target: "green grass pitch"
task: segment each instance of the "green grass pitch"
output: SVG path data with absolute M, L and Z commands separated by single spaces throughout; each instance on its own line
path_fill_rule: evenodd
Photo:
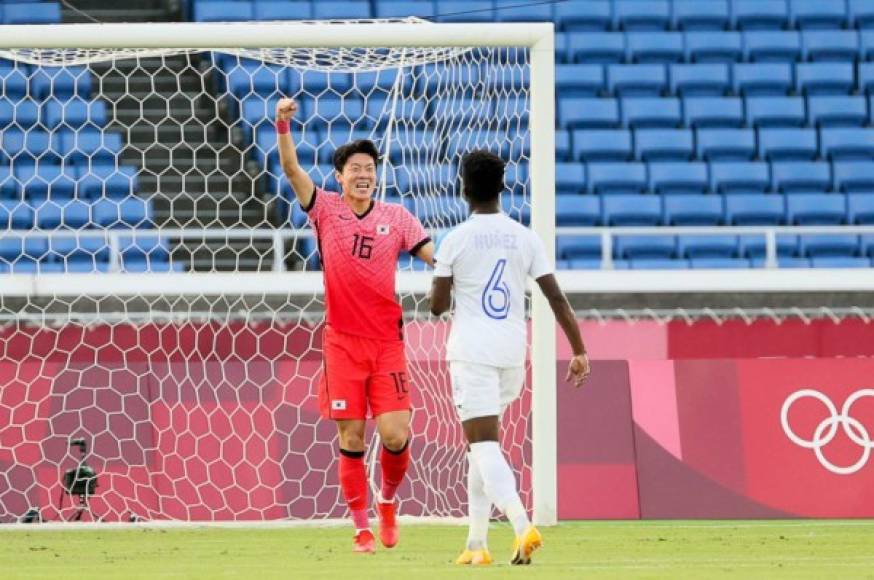
M 465 527 L 442 525 L 403 525 L 400 545 L 392 550 L 379 549 L 375 555 L 352 554 L 350 528 L 153 528 L 57 530 L 28 530 L 0 531 L 0 578 L 103 579 L 128 578 L 250 578 L 254 580 L 324 578 L 343 580 L 382 578 L 393 580 L 444 578 L 788 578 L 874 578 L 874 521 L 708 521 L 572 522 L 542 529 L 545 544 L 530 567 L 507 566 L 512 532 L 506 524 L 492 524 L 489 541 L 496 564 L 487 568 L 470 569 L 452 564 L 466 537 Z

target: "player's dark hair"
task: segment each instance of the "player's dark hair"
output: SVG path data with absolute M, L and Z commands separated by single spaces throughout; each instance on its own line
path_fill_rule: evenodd
M 376 146 L 371 140 L 362 139 L 350 142 L 343 145 L 336 149 L 333 155 L 333 163 L 334 167 L 337 171 L 341 172 L 350 157 L 358 153 L 366 154 L 372 157 L 376 165 L 380 162 L 379 152 Z
M 481 203 L 494 201 L 504 189 L 504 180 L 505 162 L 498 156 L 486 150 L 475 150 L 464 155 L 461 162 L 461 172 L 465 194 L 472 202 Z

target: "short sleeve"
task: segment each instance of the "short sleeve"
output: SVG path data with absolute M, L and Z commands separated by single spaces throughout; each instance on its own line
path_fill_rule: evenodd
M 435 255 L 434 276 L 439 277 L 453 277 L 453 266 L 456 252 L 455 251 L 454 237 L 450 232 L 441 242 Z
M 528 274 L 532 278 L 536 280 L 545 275 L 552 274 L 554 270 L 547 256 L 545 247 L 540 237 L 532 231 L 529 238 L 532 252 L 532 259 Z
M 405 208 L 401 207 L 400 228 L 402 238 L 401 247 L 411 254 L 414 254 L 424 245 L 431 240 L 430 239 L 420 221 Z
M 330 193 L 317 187 L 314 187 L 313 195 L 308 206 L 300 208 L 307 214 L 309 220 L 312 224 L 316 224 L 320 218 L 324 213 L 326 206 L 328 205 Z

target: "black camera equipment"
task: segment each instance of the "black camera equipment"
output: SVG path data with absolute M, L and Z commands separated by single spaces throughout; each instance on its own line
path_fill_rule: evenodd
M 78 447 L 80 454 L 80 459 L 78 464 L 75 468 L 67 470 L 63 476 L 62 485 L 63 489 L 60 498 L 58 510 L 62 520 L 63 501 L 65 496 L 71 496 L 71 506 L 75 508 L 75 512 L 67 521 L 80 521 L 85 513 L 89 514 L 93 520 L 97 522 L 102 521 L 102 517 L 96 516 L 90 506 L 89 498 L 95 496 L 98 485 L 98 475 L 86 462 L 87 450 L 87 444 L 85 438 L 76 438 L 69 441 L 69 448 Z M 78 496 L 78 505 L 73 506 L 72 496 Z

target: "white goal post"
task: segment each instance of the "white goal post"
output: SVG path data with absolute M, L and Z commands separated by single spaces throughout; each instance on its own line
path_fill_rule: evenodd
M 44 52 L 71 50 L 120 51 L 137 48 L 143 55 L 168 49 L 252 51 L 280 48 L 345 48 L 514 47 L 528 50 L 530 70 L 528 127 L 530 132 L 529 183 L 532 228 L 544 241 L 550 258 L 554 260 L 555 240 L 554 32 L 552 23 L 439 24 L 420 21 L 397 22 L 237 23 L 209 24 L 181 23 L 165 24 L 101 24 L 0 26 L 0 51 L 25 49 L 33 54 L 35 64 Z M 532 296 L 532 397 L 531 416 L 533 518 L 538 525 L 551 525 L 557 522 L 556 367 L 555 323 L 547 302 L 537 291 Z M 176 279 L 186 288 L 211 288 L 217 278 L 232 279 L 234 275 L 214 273 L 189 273 L 153 275 L 58 275 L 49 285 L 51 295 L 84 292 L 101 278 L 120 293 L 141 294 L 149 287 L 176 287 Z M 44 293 L 48 278 L 14 275 L 5 275 L 6 295 Z M 312 273 L 283 273 L 270 279 L 274 284 L 299 283 L 309 290 L 318 283 Z M 422 288 L 428 274 L 409 273 L 399 282 L 410 288 Z M 258 285 L 257 277 L 247 283 Z M 245 292 L 247 288 L 237 288 L 233 291 Z

